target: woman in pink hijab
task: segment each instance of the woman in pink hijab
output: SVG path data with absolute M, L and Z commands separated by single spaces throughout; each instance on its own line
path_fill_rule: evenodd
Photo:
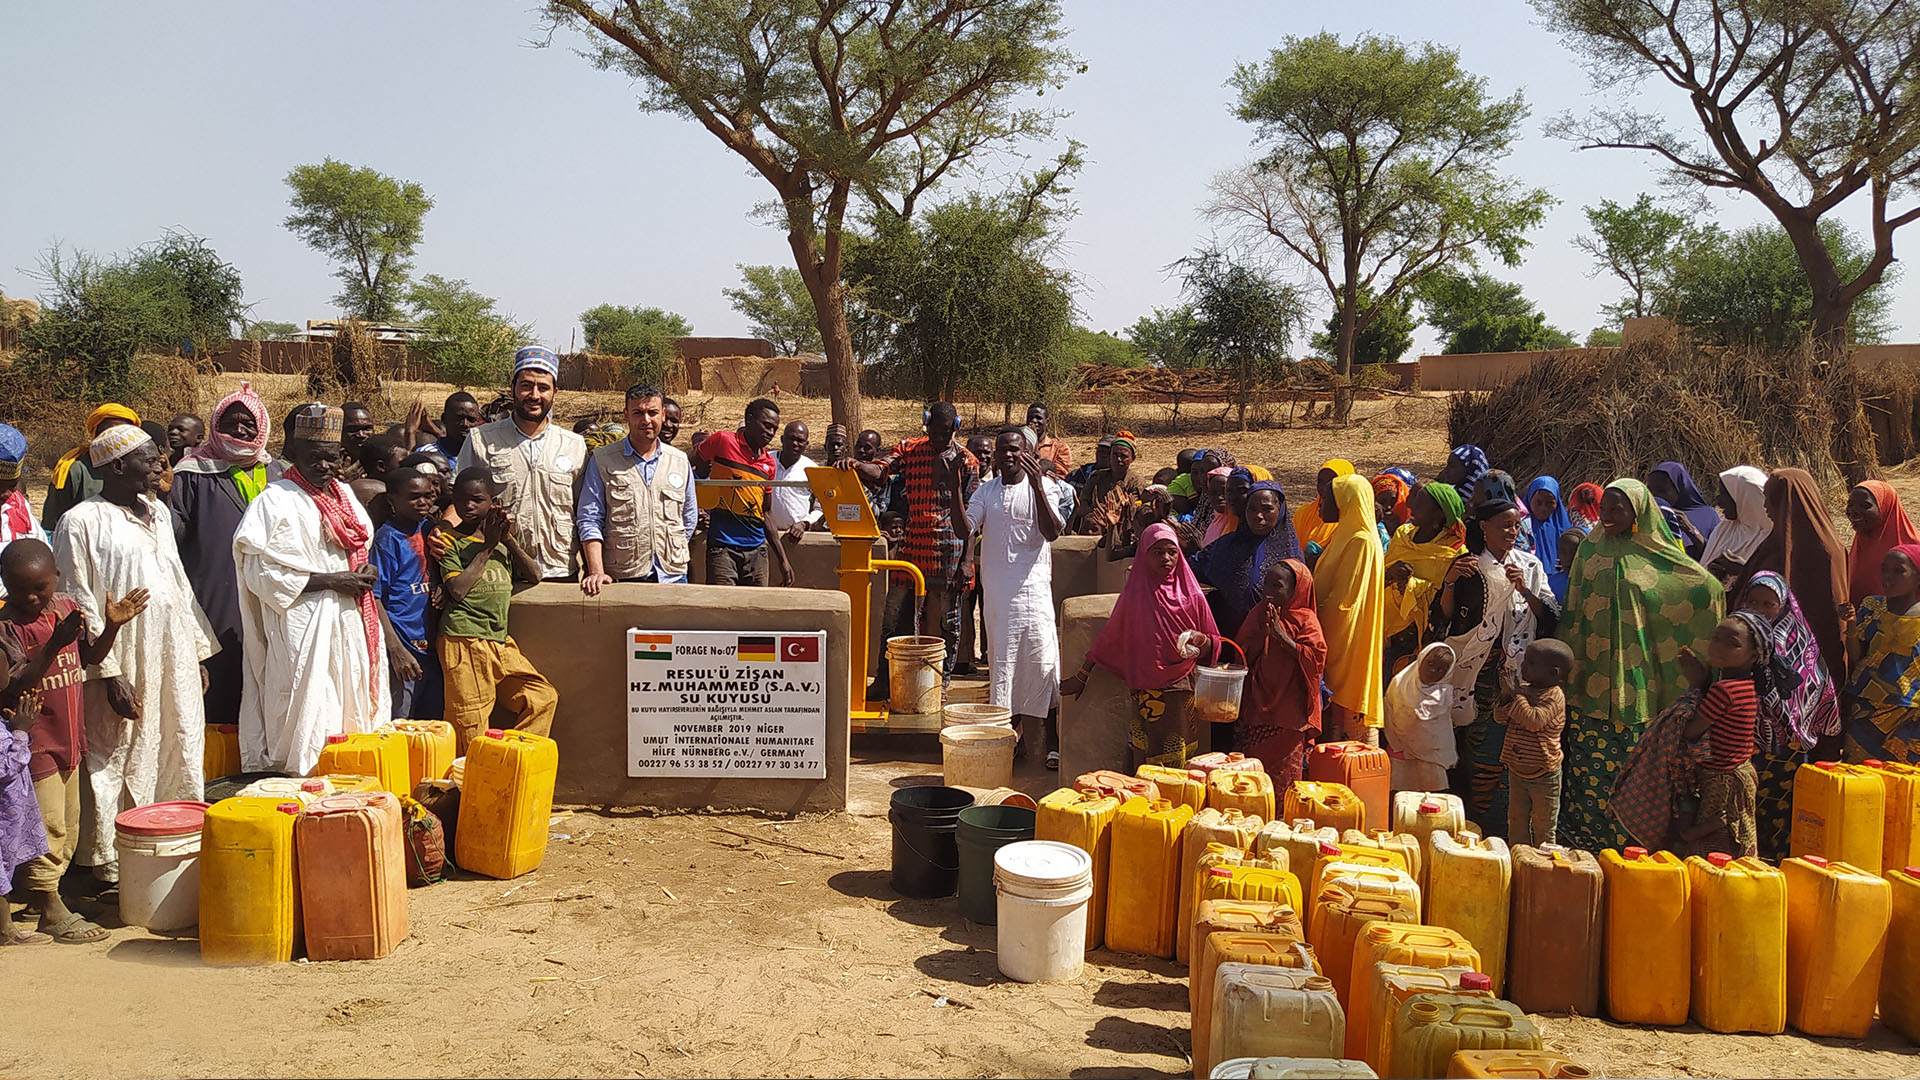
M 1196 577 L 1183 556 L 1174 529 L 1163 522 L 1147 526 L 1140 539 L 1136 559 L 1106 624 L 1076 674 L 1061 683 L 1063 696 L 1078 696 L 1096 665 L 1124 681 L 1135 705 L 1130 727 L 1132 769 L 1146 763 L 1179 766 L 1199 752 L 1196 730 L 1187 707 L 1190 701 L 1190 675 L 1197 660 L 1210 659 L 1217 646 L 1218 630 Z

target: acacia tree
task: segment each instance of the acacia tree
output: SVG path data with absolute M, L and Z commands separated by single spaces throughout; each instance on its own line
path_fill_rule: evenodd
M 1181 270 L 1183 292 L 1191 304 L 1193 321 L 1187 343 L 1194 352 L 1218 365 L 1236 367 L 1238 416 L 1242 432 L 1247 430 L 1246 412 L 1257 376 L 1272 374 L 1286 361 L 1294 338 L 1304 330 L 1306 309 L 1296 289 L 1258 267 L 1236 261 L 1217 247 L 1209 247 L 1174 264 Z
M 283 225 L 316 251 L 340 264 L 335 274 L 344 288 L 334 299 L 349 317 L 369 321 L 392 321 L 402 315 L 415 250 L 423 236 L 423 218 L 434 204 L 421 185 L 327 158 L 321 164 L 297 166 L 286 176 L 293 212 Z
M 1682 135 L 1658 114 L 1626 107 L 1558 118 L 1549 129 L 1588 148 L 1635 149 L 1661 157 L 1681 184 L 1746 192 L 1771 213 L 1790 238 L 1812 292 L 1810 335 L 1823 345 L 1844 343 L 1851 308 L 1886 272 L 1894 258 L 1894 233 L 1920 217 L 1920 205 L 1895 206 L 1896 198 L 1914 196 L 1920 175 L 1920 5 L 1901 0 L 1531 0 L 1544 19 L 1585 62 L 1598 89 L 1636 90 L 1646 81 L 1663 81 L 1683 95 L 1698 125 L 1697 137 Z M 1851 271 L 1837 263 L 1819 228 L 1823 218 L 1861 190 L 1869 193 L 1872 255 Z
M 753 333 L 772 342 L 780 355 L 789 356 L 820 349 L 821 340 L 812 302 L 804 280 L 798 271 L 791 266 L 739 265 L 743 280 L 742 287 L 721 290 L 734 309 L 746 317 Z
M 773 187 L 795 262 L 813 302 L 828 362 L 834 420 L 860 430 L 860 397 L 842 279 L 843 224 L 856 195 L 883 203 L 910 217 L 918 197 L 987 149 L 1050 132 L 1056 113 L 1017 104 L 1016 100 L 1060 82 L 1077 62 L 1063 47 L 1058 0 L 570 0 L 548 0 L 548 21 L 586 33 L 590 61 L 639 80 L 641 108 L 686 117 L 702 125 Z
M 1332 351 L 1340 376 L 1350 375 L 1356 340 L 1376 319 L 1401 308 L 1420 278 L 1449 263 L 1473 263 L 1478 253 L 1488 252 L 1510 266 L 1517 262 L 1525 231 L 1539 223 L 1552 199 L 1544 190 L 1525 188 L 1495 172 L 1529 112 L 1521 94 L 1489 101 L 1485 80 L 1462 71 L 1456 51 L 1430 44 L 1414 46 L 1367 34 L 1346 45 L 1333 34 L 1286 38 L 1262 64 L 1241 64 L 1228 83 L 1239 93 L 1236 115 L 1255 126 L 1261 158 L 1215 179 L 1207 214 L 1255 240 L 1278 243 L 1307 266 L 1327 289 L 1339 327 Z M 1335 393 L 1335 419 L 1346 422 L 1352 391 L 1343 384 Z
M 1603 314 L 1613 320 L 1671 313 L 1674 264 L 1682 248 L 1695 246 L 1707 237 L 1686 214 L 1657 206 L 1651 196 L 1642 193 L 1630 207 L 1608 199 L 1583 210 L 1593 232 L 1575 238 L 1575 246 L 1595 259 L 1595 273 L 1608 272 L 1621 281 L 1629 292 L 1620 302 L 1602 307 Z

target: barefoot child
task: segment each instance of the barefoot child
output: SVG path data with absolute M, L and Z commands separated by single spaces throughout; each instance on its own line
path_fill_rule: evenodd
M 380 575 L 374 591 L 382 610 L 393 682 L 392 714 L 395 719 L 441 719 L 444 708 L 442 671 L 433 647 L 434 619 L 430 601 L 432 586 L 425 535 L 428 520 L 436 511 L 439 488 L 435 477 L 404 467 L 385 473 L 385 499 L 391 515 L 376 531 L 371 558 Z
M 1508 725 L 1500 758 L 1508 771 L 1508 842 L 1536 847 L 1555 843 L 1561 790 L 1562 734 L 1565 724 L 1565 686 L 1574 665 L 1571 649 L 1558 639 L 1543 638 L 1531 642 L 1522 655 L 1519 671 L 1521 686 L 1495 709 L 1495 719 Z
M 1757 775 L 1752 762 L 1758 696 L 1754 682 L 1770 664 L 1771 638 L 1766 620 L 1754 612 L 1740 611 L 1722 621 L 1709 639 L 1707 662 L 1719 675 L 1706 690 L 1682 737 L 1696 746 L 1699 801 L 1694 823 L 1678 830 L 1684 853 L 1704 855 L 1719 852 L 1741 857 L 1757 855 L 1756 800 Z M 1706 684 L 1708 674 L 1690 650 L 1680 652 L 1680 668 L 1697 688 Z
M 59 577 L 51 548 L 35 538 L 17 540 L 0 553 L 0 581 L 4 581 L 6 600 L 0 607 L 0 705 L 12 711 L 11 730 L 26 733 L 30 758 L 27 770 L 46 840 L 45 853 L 20 868 L 19 881 L 40 914 L 42 931 L 62 943 L 80 944 L 104 939 L 106 931 L 70 911 L 60 898 L 59 885 L 76 850 L 81 812 L 79 764 L 85 749 L 83 690 L 86 666 L 99 664 L 111 649 L 121 627 L 146 609 L 147 590 L 135 589 L 122 599 L 105 598 L 103 631 L 97 636 L 87 633 L 85 618 L 71 598 L 57 591 Z M 7 869 L 5 853 L 0 851 L 0 869 Z
M 494 488 L 489 470 L 483 465 L 461 471 L 454 483 L 454 509 L 461 523 L 443 530 L 448 549 L 436 564 L 446 599 L 437 648 L 444 676 L 445 718 L 455 727 L 456 753 L 464 756 L 468 742 L 484 730 L 497 701 L 519 716 L 516 729 L 547 737 L 558 701 L 557 690 L 527 661 L 506 631 L 514 578 L 527 582 L 541 581 L 540 567 L 512 536 L 510 517 L 494 503 Z

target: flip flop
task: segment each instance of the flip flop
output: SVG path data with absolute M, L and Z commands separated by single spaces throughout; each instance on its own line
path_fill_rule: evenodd
M 56 927 L 45 927 L 43 932 L 51 936 L 51 940 L 61 944 L 75 945 L 95 943 L 105 940 L 110 934 L 105 928 L 89 922 L 79 915 L 75 913 L 69 920 Z
M 50 935 L 34 930 L 16 929 L 0 939 L 0 947 L 9 946 L 34 945 L 50 944 L 54 939 Z

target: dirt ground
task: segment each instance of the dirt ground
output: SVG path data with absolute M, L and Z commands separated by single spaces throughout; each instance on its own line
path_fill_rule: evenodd
M 1015 985 L 996 973 L 993 930 L 963 921 L 954 900 L 903 900 L 889 889 L 888 793 L 938 774 L 938 747 L 929 736 L 855 738 L 849 812 L 778 821 L 731 814 L 659 816 L 601 807 L 559 807 L 545 864 L 510 883 L 463 876 L 410 894 L 411 934 L 384 960 L 216 970 L 199 964 L 196 940 L 119 927 L 110 907 L 89 909 L 114 930 L 107 943 L 0 950 L 0 973 L 17 1033 L 0 1056 L 0 1078 L 171 1075 L 488 1076 L 1190 1076 L 1184 973 L 1172 963 L 1097 951 L 1078 980 L 1060 985 Z M 1581 1018 L 1540 1018 L 1548 1045 L 1589 1066 L 1596 1076 L 1898 1077 L 1920 1073 L 1913 1046 L 1880 1027 L 1863 1042 L 1646 1029 Z M 1325 457 L 1347 456 L 1369 474 L 1394 463 L 1431 476 L 1446 453 L 1443 398 L 1363 401 L 1354 428 L 1176 434 L 1140 428 L 1143 467 L 1169 465 L 1179 447 L 1216 445 L 1274 469 L 1290 491 L 1305 491 Z M 868 423 L 891 439 L 915 433 L 918 405 L 868 401 Z M 687 430 L 733 422 L 744 399 L 689 397 Z M 618 395 L 561 395 L 560 419 L 618 407 Z M 825 400 L 786 399 L 786 415 L 814 424 L 816 442 L 828 419 Z M 1034 756 L 1019 767 L 1016 783 L 1038 796 L 1057 784 Z M 297 380 L 256 379 L 277 415 L 298 396 Z M 437 405 L 446 386 L 395 387 L 396 413 L 416 391 Z M 1920 492 L 1920 472 L 1894 476 L 1904 495 Z M 1091 453 L 1093 435 L 1069 436 L 1077 459 Z M 203 387 L 206 408 L 238 380 Z

